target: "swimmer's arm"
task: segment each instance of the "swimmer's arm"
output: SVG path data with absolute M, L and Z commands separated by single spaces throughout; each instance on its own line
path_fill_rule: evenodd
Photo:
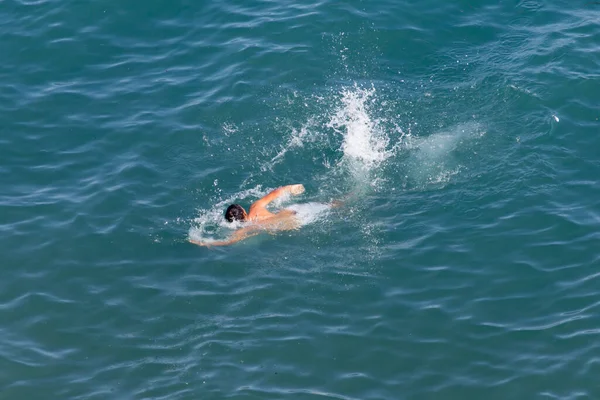
M 254 227 L 246 227 L 238 230 L 234 232 L 228 240 L 220 241 L 208 242 L 204 242 L 198 241 L 191 239 L 189 241 L 194 244 L 201 246 L 211 247 L 212 246 L 226 246 L 256 235 L 260 233 L 259 230 Z
M 271 202 L 280 197 L 286 194 L 298 195 L 304 192 L 306 190 L 302 184 L 296 184 L 294 185 L 289 185 L 280 187 L 274 190 L 262 198 L 255 202 L 252 206 L 253 207 L 263 208 Z

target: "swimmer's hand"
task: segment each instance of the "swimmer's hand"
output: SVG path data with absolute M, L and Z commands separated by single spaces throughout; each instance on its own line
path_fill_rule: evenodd
M 294 185 L 290 185 L 288 186 L 289 190 L 289 193 L 293 195 L 299 195 L 305 192 L 305 189 L 303 185 L 301 184 L 296 184 Z

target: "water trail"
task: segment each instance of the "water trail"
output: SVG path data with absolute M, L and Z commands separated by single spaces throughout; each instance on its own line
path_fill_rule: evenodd
M 225 236 L 241 225 L 227 223 L 223 217 L 224 209 L 232 202 L 251 198 L 255 200 L 267 193 L 260 185 L 264 173 L 273 174 L 276 165 L 278 177 L 290 174 L 284 170 L 287 165 L 306 165 L 307 174 L 305 184 L 318 187 L 316 195 L 308 193 L 301 198 L 284 199 L 272 205 L 273 210 L 283 207 L 291 208 L 295 207 L 301 222 L 307 224 L 326 218 L 330 214 L 322 203 L 350 194 L 348 205 L 354 211 L 361 209 L 369 192 L 411 186 L 421 189 L 443 186 L 464 169 L 468 159 L 474 154 L 473 143 L 486 133 L 480 123 L 472 122 L 458 125 L 448 129 L 425 136 L 410 134 L 417 124 L 408 124 L 406 133 L 400 128 L 398 119 L 399 103 L 379 98 L 375 88 L 362 88 L 356 85 L 338 91 L 334 96 L 312 96 L 312 101 L 300 99 L 303 105 L 308 104 L 308 116 L 303 124 L 296 128 L 289 128 L 287 137 L 279 149 L 271 152 L 266 148 L 256 149 L 260 155 L 258 168 L 240 184 L 239 192 L 219 202 L 211 208 L 200 212 L 189 232 L 190 238 L 203 239 Z M 357 224 L 369 230 L 369 221 L 356 220 Z M 284 122 L 288 127 L 299 124 L 297 120 Z M 360 218 L 368 218 L 359 212 L 352 214 Z M 299 201 L 310 202 L 303 204 L 292 204 Z M 254 187 L 244 190 L 249 183 Z
M 405 146 L 410 155 L 405 166 L 408 175 L 419 188 L 446 184 L 454 176 L 464 169 L 465 165 L 461 158 L 461 153 L 468 152 L 477 139 L 486 134 L 482 124 L 475 122 L 470 122 L 457 125 L 449 129 L 424 137 L 411 137 Z

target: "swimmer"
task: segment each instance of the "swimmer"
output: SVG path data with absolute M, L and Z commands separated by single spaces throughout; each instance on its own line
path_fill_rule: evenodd
M 250 222 L 251 224 L 235 231 L 228 240 L 207 242 L 203 242 L 189 239 L 190 242 L 201 246 L 223 246 L 235 243 L 265 231 L 270 232 L 296 229 L 301 225 L 295 217 L 296 212 L 288 209 L 284 209 L 276 213 L 272 213 L 266 209 L 266 206 L 273 201 L 288 194 L 295 195 L 300 195 L 306 190 L 302 184 L 294 184 L 280 187 L 274 190 L 262 198 L 252 204 L 247 213 L 243 207 L 238 204 L 233 204 L 228 207 L 225 213 L 225 219 L 229 222 L 237 221 L 246 222 Z M 334 206 L 340 205 L 335 202 Z

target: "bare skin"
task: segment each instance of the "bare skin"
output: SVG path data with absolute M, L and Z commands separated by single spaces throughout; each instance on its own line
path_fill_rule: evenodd
M 295 195 L 300 195 L 306 190 L 302 184 L 297 184 L 279 187 L 252 204 L 248 212 L 244 211 L 244 221 L 251 222 L 251 225 L 238 229 L 231 235 L 229 239 L 221 241 L 203 242 L 190 239 L 189 242 L 202 246 L 226 246 L 240 241 L 252 236 L 258 235 L 262 232 L 267 232 L 271 233 L 277 231 L 293 230 L 299 228 L 299 223 L 295 216 L 295 211 L 284 209 L 278 212 L 273 213 L 266 209 L 266 206 L 278 198 L 288 194 Z

